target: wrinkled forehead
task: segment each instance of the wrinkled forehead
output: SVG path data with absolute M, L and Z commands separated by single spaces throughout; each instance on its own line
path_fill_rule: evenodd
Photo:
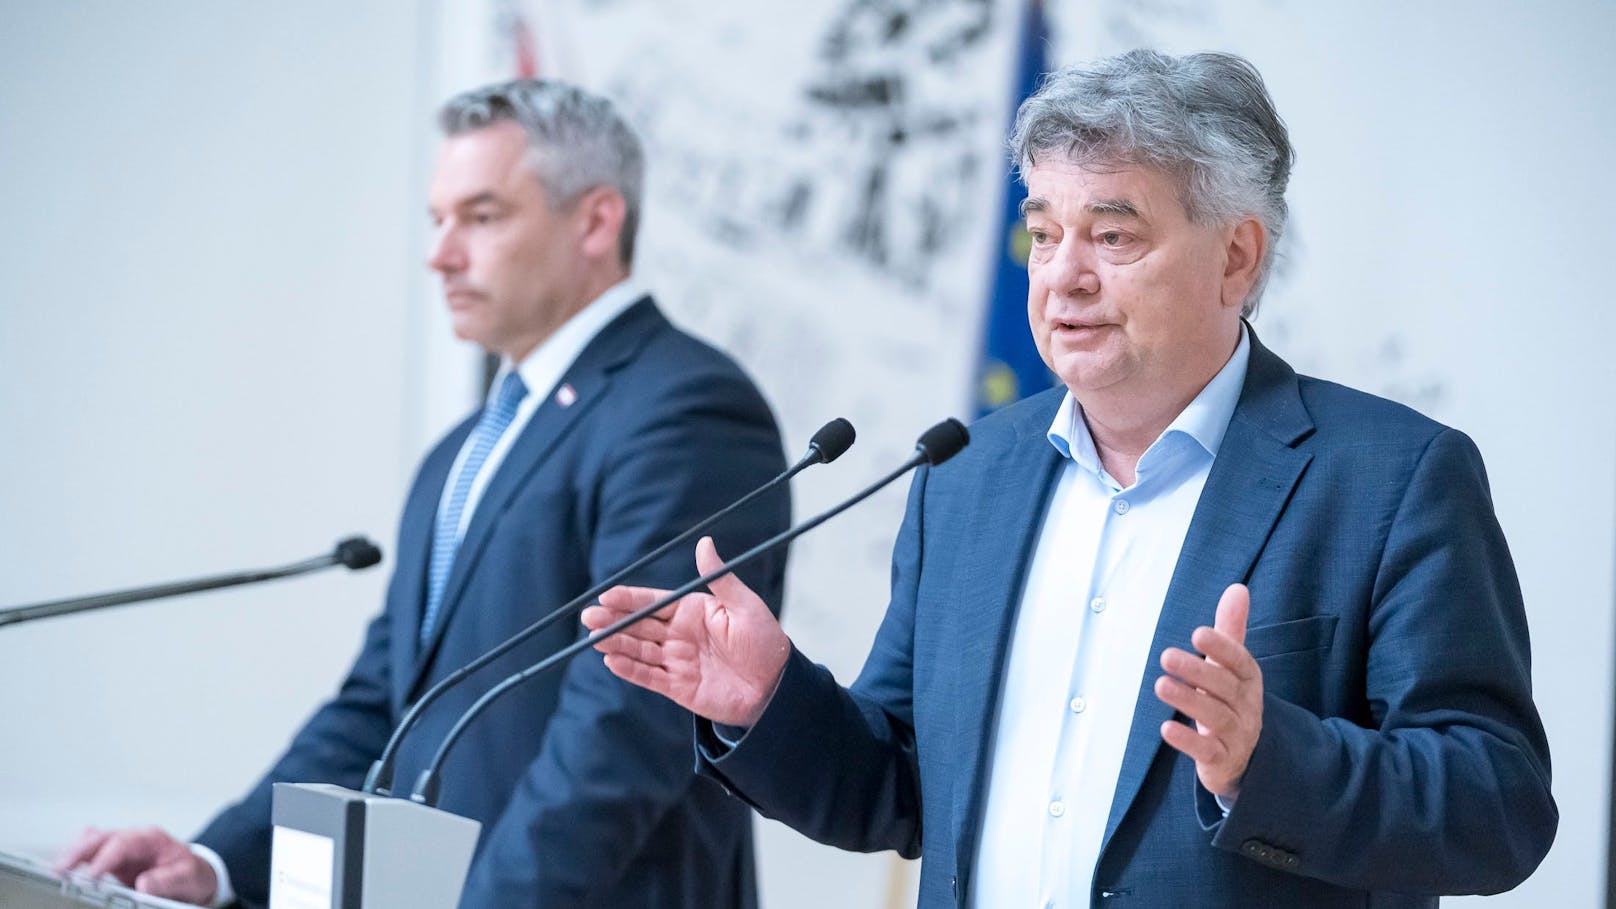
M 1185 217 L 1180 181 L 1173 175 L 1156 167 L 1114 157 L 1080 160 L 1062 156 L 1044 156 L 1022 170 L 1022 178 L 1028 191 L 1021 213 L 1045 212 L 1072 215 L 1082 212 L 1140 219 L 1161 220 Z

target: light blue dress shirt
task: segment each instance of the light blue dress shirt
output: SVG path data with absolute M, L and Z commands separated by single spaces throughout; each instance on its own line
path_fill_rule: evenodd
M 1066 458 L 1047 508 L 1012 633 L 996 723 L 982 833 L 972 876 L 974 907 L 1086 907 L 1143 674 L 1159 616 L 1192 516 L 1244 385 L 1250 345 L 1245 329 L 1230 360 L 1140 457 L 1133 485 L 1124 488 L 1104 470 L 1076 399 L 1068 392 L 1048 433 L 1049 442 Z

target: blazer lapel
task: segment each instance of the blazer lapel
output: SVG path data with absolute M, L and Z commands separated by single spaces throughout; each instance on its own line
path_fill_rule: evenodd
M 985 473 L 977 501 L 982 503 L 977 543 L 969 544 L 972 570 L 984 567 L 987 573 L 960 578 L 948 614 L 954 616 L 959 645 L 955 721 L 955 739 L 962 744 L 961 765 L 951 776 L 966 788 L 954 792 L 952 827 L 955 834 L 958 873 L 963 875 L 973 862 L 986 783 L 984 761 L 993 739 L 995 713 L 1014 619 L 1050 493 L 1063 459 L 1047 439 L 1047 429 L 1064 394 L 1048 392 L 1048 406 L 1032 407 L 1018 425 L 1012 447 L 1000 463 Z
M 647 297 L 610 323 L 585 349 L 556 386 L 569 386 L 573 390 L 564 400 L 550 389 L 487 485 L 457 551 L 445 587 L 444 598 L 431 636 L 417 655 L 407 691 L 415 690 L 431 661 L 499 522 L 515 497 L 540 469 L 546 458 L 601 397 L 609 381 L 609 374 L 641 348 L 650 330 L 666 321 Z
M 1294 372 L 1283 361 L 1260 345 L 1252 332 L 1252 350 L 1245 387 L 1196 508 L 1163 605 L 1140 688 L 1105 835 L 1106 845 L 1133 801 L 1161 746 L 1159 727 L 1174 711 L 1155 696 L 1153 687 L 1161 672 L 1158 655 L 1169 646 L 1190 649 L 1189 638 L 1195 627 L 1212 624 L 1218 599 L 1229 584 L 1245 581 L 1312 456 L 1293 447 L 1313 429 L 1303 404 Z

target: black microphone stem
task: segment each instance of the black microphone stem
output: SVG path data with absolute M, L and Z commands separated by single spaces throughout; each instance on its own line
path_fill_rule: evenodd
M 789 480 L 810 466 L 830 459 L 816 445 L 799 461 L 771 480 L 601 581 L 567 603 L 514 634 L 499 645 L 454 671 L 426 691 L 405 713 L 391 735 L 381 755 L 372 765 L 362 790 L 368 794 L 389 795 L 394 760 L 401 741 L 429 705 L 472 673 L 496 660 L 555 622 L 579 612 L 603 592 L 619 584 L 640 568 L 662 557 L 738 509 Z
M 86 597 L 65 599 L 0 610 L 0 626 L 103 608 L 283 578 L 312 571 L 339 563 L 339 557 L 334 553 L 308 559 L 277 568 L 226 574 L 188 581 L 151 586 Z
M 451 729 L 419 779 L 411 799 L 435 807 L 440 786 L 438 772 L 449 753 L 471 722 L 504 692 L 592 647 L 599 642 L 641 621 L 686 595 L 744 566 L 764 554 L 815 528 L 872 495 L 921 464 L 931 460 L 931 456 L 922 448 L 900 467 L 839 505 L 777 535 L 761 543 L 715 570 L 696 578 L 645 607 L 578 641 L 547 658 L 507 678 L 489 690 L 470 706 Z

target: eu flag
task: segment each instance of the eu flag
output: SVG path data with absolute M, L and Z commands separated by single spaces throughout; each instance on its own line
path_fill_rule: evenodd
M 1053 376 L 1043 362 L 1031 337 L 1027 315 L 1028 280 L 1026 270 L 1029 243 L 1019 208 L 1027 193 L 1011 169 L 1007 169 L 992 287 L 983 334 L 983 350 L 977 373 L 976 405 L 978 417 L 1055 384 Z M 1040 0 L 1029 0 L 1025 7 L 1018 52 L 1017 103 L 1034 93 L 1045 68 L 1045 50 L 1048 32 Z

